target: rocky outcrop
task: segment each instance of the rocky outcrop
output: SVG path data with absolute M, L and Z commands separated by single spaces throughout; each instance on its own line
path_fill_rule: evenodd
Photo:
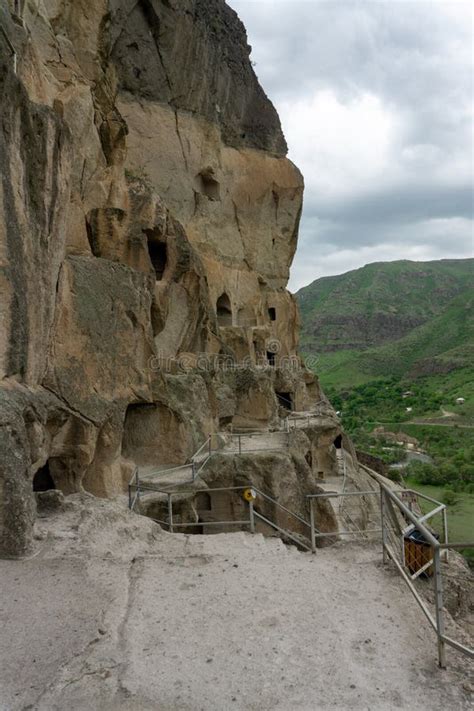
M 84 491 L 105 497 L 123 494 L 134 467 L 184 464 L 209 433 L 231 425 L 244 429 L 278 427 L 285 402 L 303 411 L 322 398 L 317 380 L 302 367 L 297 355 L 298 323 L 296 303 L 285 287 L 296 244 L 303 192 L 302 174 L 286 157 L 286 145 L 276 111 L 259 85 L 250 62 L 246 33 L 236 14 L 221 0 L 105 0 L 68 3 L 12 2 L 1 10 L 0 65 L 0 156 L 4 168 L 0 200 L 0 372 L 1 447 L 7 454 L 0 463 L 0 550 L 11 555 L 26 553 L 31 544 L 35 510 L 34 491 L 54 486 L 66 494 Z M 330 437 L 322 436 L 319 459 L 332 467 L 331 446 L 341 426 L 333 418 Z M 290 478 L 292 487 L 299 487 L 297 467 Z

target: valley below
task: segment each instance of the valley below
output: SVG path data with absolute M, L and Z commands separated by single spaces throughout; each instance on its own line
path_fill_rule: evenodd
M 452 539 L 469 541 L 473 538 L 474 498 L 474 329 L 472 280 L 474 259 L 422 263 L 402 262 L 372 264 L 340 276 L 320 279 L 297 293 L 302 316 L 302 349 L 316 362 L 315 371 L 358 451 L 379 461 L 378 470 L 393 479 L 449 504 L 449 524 Z

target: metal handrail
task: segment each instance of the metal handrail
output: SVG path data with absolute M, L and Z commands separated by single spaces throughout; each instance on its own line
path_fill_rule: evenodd
M 191 460 L 195 460 L 200 453 L 206 448 L 209 447 L 211 440 L 212 435 L 209 435 L 208 437 L 191 458 Z
M 128 486 L 129 502 L 129 509 L 132 510 L 134 509 L 136 502 L 139 498 L 140 492 L 139 480 L 138 467 L 135 467 L 134 472 Z M 132 489 L 134 485 L 133 482 L 134 478 L 136 482 L 135 497 L 132 496 Z
M 311 524 L 300 516 L 294 512 L 290 510 L 268 495 L 259 490 L 254 487 L 252 487 L 257 493 L 267 500 L 273 503 L 278 507 L 295 518 L 306 526 L 311 529 Z
M 266 517 L 254 510 L 254 516 L 273 528 L 279 532 L 283 535 L 288 537 L 292 541 L 306 549 L 307 551 L 311 551 L 312 549 L 294 535 L 282 528 L 272 521 L 266 518 Z
M 362 468 L 379 484 L 380 494 L 382 533 L 382 547 L 384 563 L 387 554 L 394 563 L 398 571 L 407 584 L 420 607 L 436 633 L 438 642 L 438 662 L 441 669 L 446 667 L 446 654 L 445 645 L 447 644 L 468 656 L 474 659 L 474 650 L 445 635 L 443 596 L 443 587 L 440 551 L 447 548 L 461 548 L 474 547 L 474 544 L 457 543 L 453 544 L 445 543 L 441 544 L 419 518 L 404 503 L 390 487 L 382 476 L 362 464 Z M 413 584 L 413 578 L 409 576 L 397 559 L 397 555 L 388 541 L 385 519 L 385 509 L 388 502 L 398 508 L 402 515 L 412 523 L 430 545 L 432 549 L 432 563 L 434 571 L 435 613 L 434 618 L 426 604 Z
M 211 433 L 190 458 L 190 461 L 186 464 L 152 472 L 152 474 L 161 475 L 165 475 L 171 472 L 192 468 L 192 482 L 196 479 L 199 473 L 204 467 L 216 451 L 223 451 L 218 449 L 214 450 L 212 446 L 212 437 L 222 437 L 227 439 L 238 438 L 239 444 L 239 455 L 243 451 L 249 452 L 258 451 L 279 451 L 279 448 L 272 447 L 260 450 L 242 449 L 241 438 L 246 437 L 263 436 L 267 437 L 278 434 L 288 434 L 289 430 L 289 418 L 287 417 L 285 421 L 285 428 L 272 431 L 257 431 L 242 433 L 237 433 L 221 432 Z M 209 455 L 197 466 L 196 458 L 207 446 L 209 449 Z M 315 407 L 327 401 L 319 400 L 312 406 Z M 292 415 L 292 419 L 305 419 L 302 415 L 295 418 Z M 130 487 L 135 476 L 135 471 L 129 483 Z M 309 413 L 310 418 L 316 416 L 316 413 Z M 285 446 L 289 447 L 289 441 L 287 438 Z M 228 454 L 235 454 L 231 452 Z
M 131 491 L 135 486 L 138 491 L 150 491 L 168 496 L 169 522 L 160 521 L 156 521 L 169 527 L 171 532 L 175 527 L 184 527 L 198 525 L 193 523 L 177 524 L 173 523 L 172 508 L 172 500 L 174 496 L 181 495 L 195 495 L 199 493 L 206 493 L 227 491 L 231 492 L 242 491 L 247 489 L 251 489 L 259 496 L 272 503 L 278 508 L 284 511 L 306 526 L 311 529 L 311 523 L 310 523 L 280 503 L 275 499 L 254 486 L 248 484 L 244 486 L 224 487 L 193 489 L 177 489 L 173 491 L 158 488 L 148 484 L 140 484 L 138 477 L 138 470 L 136 470 L 136 483 L 129 483 L 129 502 L 132 498 Z M 248 523 L 254 533 L 254 528 L 253 516 L 263 520 L 268 524 L 308 550 L 312 550 L 311 547 L 307 546 L 301 541 L 295 538 L 293 534 L 256 511 L 252 502 L 250 502 L 250 517 Z M 247 522 L 223 521 L 218 522 L 205 522 L 205 525 L 213 525 L 242 524 Z
M 317 413 L 312 409 L 310 410 L 303 413 L 305 414 L 301 414 L 297 411 L 289 415 L 288 416 L 289 419 L 293 419 L 304 418 L 309 414 L 312 415 L 310 414 L 316 415 Z M 326 400 L 321 399 L 312 404 L 312 408 L 315 408 L 319 405 L 324 404 L 328 404 Z
M 320 405 L 327 404 L 327 401 L 321 399 L 313 404 L 312 409 L 303 414 L 299 414 L 298 412 L 294 412 L 290 414 L 285 418 L 287 423 L 286 428 L 289 429 L 289 423 L 292 422 L 296 424 L 299 421 L 308 422 L 312 419 L 321 415 L 316 409 Z
M 147 477 L 152 477 L 177 471 L 186 470 L 192 468 L 192 463 L 187 463 L 189 464 L 179 465 L 174 467 L 163 469 L 158 469 L 147 472 Z
M 277 447 L 273 446 L 268 448 L 252 450 L 242 445 L 242 438 L 245 437 L 263 436 L 268 437 L 277 434 L 285 434 L 285 430 L 278 430 L 273 432 L 254 432 L 242 434 L 236 434 L 224 432 L 217 432 L 209 435 L 203 443 L 191 457 L 189 463 L 150 472 L 150 476 L 165 476 L 172 472 L 185 470 L 191 468 L 192 476 L 190 481 L 194 481 L 212 456 L 219 451 L 224 454 L 235 454 L 235 452 L 226 452 L 222 449 L 212 447 L 212 437 L 221 437 L 230 440 L 237 438 L 239 445 L 239 454 L 244 452 L 248 453 L 262 451 L 279 451 L 284 449 L 284 447 Z M 200 463 L 196 461 L 197 457 L 208 447 L 208 456 Z M 135 475 L 135 471 L 128 485 L 132 485 Z M 286 447 L 290 446 L 287 440 Z
M 364 491 L 344 492 L 330 491 L 314 494 L 305 495 L 307 499 L 322 498 L 335 498 L 345 496 L 358 496 L 375 495 L 378 493 L 374 490 L 366 490 Z
M 474 543 L 447 543 L 447 533 L 445 543 L 440 543 L 425 524 L 427 515 L 417 516 L 401 499 L 398 494 L 404 491 L 415 494 L 436 504 L 441 503 L 412 489 L 404 490 L 393 490 L 382 476 L 365 466 L 361 466 L 379 486 L 379 493 L 375 490 L 354 492 L 308 494 L 306 498 L 310 501 L 310 523 L 251 484 L 243 486 L 208 488 L 168 491 L 140 483 L 137 466 L 129 484 L 129 505 L 132 510 L 142 491 L 153 491 L 166 495 L 168 502 L 168 521 L 156 520 L 168 527 L 170 532 L 177 528 L 207 525 L 248 525 L 251 533 L 255 533 L 255 519 L 260 520 L 305 549 L 314 553 L 316 549 L 316 537 L 335 536 L 334 532 L 324 533 L 316 532 L 313 502 L 320 497 L 353 496 L 380 495 L 380 507 L 381 529 L 374 529 L 373 533 L 381 531 L 383 559 L 385 564 L 387 556 L 393 561 L 399 573 L 405 581 L 431 626 L 436 632 L 438 643 L 438 663 L 443 669 L 446 665 L 446 644 L 474 659 L 474 650 L 446 635 L 444 621 L 442 571 L 440 551 L 447 548 L 474 548 Z M 311 547 L 298 539 L 295 534 L 288 531 L 255 510 L 253 500 L 248 501 L 249 519 L 237 521 L 221 521 L 178 523 L 173 523 L 173 496 L 190 494 L 195 495 L 202 492 L 209 493 L 219 491 L 240 491 L 250 489 L 311 529 Z M 398 531 L 404 536 L 395 509 L 419 531 L 432 548 L 432 559 L 412 577 L 407 573 L 403 565 L 397 560 L 397 555 L 389 541 L 386 520 L 386 513 L 392 516 Z M 434 617 L 412 581 L 416 576 L 432 564 L 434 571 L 435 613 Z M 435 512 L 441 511 L 439 505 Z

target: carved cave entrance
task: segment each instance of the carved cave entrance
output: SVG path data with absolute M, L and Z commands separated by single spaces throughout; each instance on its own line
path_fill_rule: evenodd
M 275 366 L 276 358 L 275 353 L 270 351 L 267 351 L 266 355 L 268 364 L 271 366 Z
M 220 201 L 220 184 L 215 178 L 213 168 L 207 168 L 200 172 L 196 178 L 197 188 L 198 192 L 206 196 L 209 200 L 216 201 Z
M 277 399 L 280 406 L 290 411 L 294 410 L 293 409 L 293 398 L 292 393 L 288 392 L 276 392 Z
M 335 448 L 339 450 L 342 448 L 342 436 L 340 433 L 335 439 L 333 445 L 334 443 Z
M 47 463 L 37 471 L 34 476 L 33 481 L 33 492 L 42 492 L 57 488 L 53 479 L 51 475 L 49 466 L 49 462 L 45 462 Z
M 230 300 L 228 295 L 224 292 L 218 299 L 216 304 L 216 308 L 217 318 L 219 326 L 232 326 L 232 309 Z
M 167 247 L 166 243 L 157 241 L 147 233 L 147 238 L 148 250 L 151 262 L 156 275 L 156 280 L 158 281 L 162 280 L 167 263 Z
M 269 307 L 268 310 L 268 314 L 270 321 L 276 321 L 276 308 L 272 307 Z
M 228 428 L 232 425 L 233 420 L 233 416 L 226 416 L 224 417 L 220 417 L 219 420 L 219 428 L 220 430 Z

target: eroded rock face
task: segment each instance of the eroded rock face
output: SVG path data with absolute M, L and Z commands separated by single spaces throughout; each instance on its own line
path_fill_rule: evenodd
M 276 111 L 259 85 L 251 65 L 245 31 L 236 14 L 221 0 L 116 0 L 14 3 L 2 8 L 0 20 L 17 54 L 17 73 L 8 43 L 0 39 L 0 154 L 3 171 L 0 192 L 0 400 L 2 456 L 0 463 L 0 551 L 14 555 L 28 552 L 35 515 L 34 489 L 48 484 L 67 494 L 84 490 L 105 497 L 123 493 L 135 467 L 185 463 L 210 432 L 229 426 L 251 429 L 279 426 L 286 398 L 294 409 L 305 410 L 321 398 L 318 383 L 301 365 L 297 357 L 298 319 L 295 301 L 285 288 L 296 244 L 303 192 L 302 175 L 286 157 L 286 145 Z M 335 420 L 311 445 L 314 472 L 334 467 L 331 438 L 341 430 Z

